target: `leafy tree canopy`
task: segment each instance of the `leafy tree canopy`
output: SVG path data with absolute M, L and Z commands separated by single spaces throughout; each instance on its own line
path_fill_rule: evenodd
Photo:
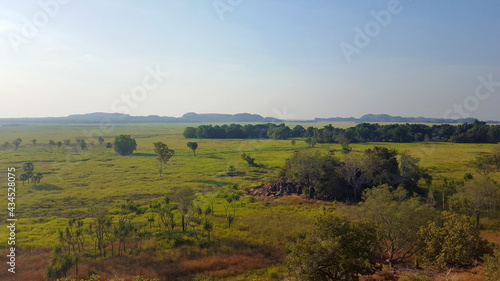
M 114 145 L 114 147 L 115 151 L 121 155 L 128 155 L 132 154 L 135 149 L 136 151 L 137 145 L 135 139 L 131 138 L 131 136 L 129 135 L 120 135 L 115 138 Z
M 376 229 L 374 225 L 367 221 L 350 221 L 346 218 L 333 215 L 326 215 L 317 219 L 313 229 L 304 239 L 300 239 L 289 248 L 289 253 L 286 259 L 286 263 L 291 271 L 295 273 L 301 280 L 359 280 L 359 275 L 365 275 L 372 274 L 381 268 L 377 263 L 379 256 L 379 249 Z

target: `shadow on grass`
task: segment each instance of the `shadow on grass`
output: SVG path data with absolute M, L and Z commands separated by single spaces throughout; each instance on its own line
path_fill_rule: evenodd
M 154 153 L 136 153 L 132 154 L 132 156 L 136 156 L 151 157 L 157 157 L 158 155 Z
M 213 155 L 206 155 L 208 156 L 204 156 L 204 158 L 207 158 L 221 160 L 225 160 L 225 158 L 220 157 Z
M 46 185 L 42 185 L 32 186 L 33 189 L 40 191 L 56 191 L 63 190 L 62 188 L 54 185 L 48 184 Z
M 269 167 L 264 164 L 256 163 L 254 164 L 250 164 L 249 166 L 256 168 L 267 170 L 274 170 L 277 168 L 273 167 Z
M 220 186 L 224 186 L 232 184 L 230 183 L 218 181 L 208 180 L 200 180 L 199 181 L 195 181 L 193 182 L 208 184 L 206 185 Z

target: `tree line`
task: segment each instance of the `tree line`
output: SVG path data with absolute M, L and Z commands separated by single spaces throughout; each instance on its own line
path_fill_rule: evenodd
M 58 154 L 60 150 L 60 149 L 63 145 L 67 148 L 69 147 L 71 143 L 71 139 L 66 139 L 63 141 L 57 141 L 57 142 L 52 139 L 51 139 L 47 142 L 48 147 L 57 147 Z M 23 141 L 21 138 L 18 138 L 11 142 L 8 141 L 4 142 L 2 146 L 5 148 L 9 148 L 10 146 L 14 146 L 14 150 L 17 151 L 17 150 Z M 76 138 L 76 146 L 83 150 L 87 149 L 88 145 L 85 139 L 81 138 Z M 99 136 L 97 140 L 100 146 L 101 145 L 102 145 L 104 141 L 105 140 L 103 136 Z M 31 142 L 33 144 L 33 148 L 37 146 L 37 139 L 32 139 Z M 109 143 L 106 143 L 106 148 L 111 148 L 113 144 Z M 88 143 L 92 146 L 96 145 L 95 144 L 93 140 Z
M 217 139 L 256 139 L 261 138 L 270 139 L 310 138 L 319 143 L 339 143 L 348 142 L 352 143 L 363 142 L 421 142 L 426 141 L 445 142 L 468 143 L 496 143 L 500 142 L 500 125 L 489 125 L 484 122 L 476 121 L 473 123 L 466 123 L 459 125 L 440 124 L 431 126 L 423 124 L 390 124 L 384 125 L 369 123 L 362 123 L 346 129 L 340 128 L 336 128 L 331 125 L 327 125 L 322 128 L 317 128 L 312 126 L 305 128 L 301 125 L 297 125 L 292 128 L 283 124 L 248 124 L 242 125 L 238 124 L 222 125 L 201 125 L 197 127 L 186 127 L 183 133 L 185 138 Z

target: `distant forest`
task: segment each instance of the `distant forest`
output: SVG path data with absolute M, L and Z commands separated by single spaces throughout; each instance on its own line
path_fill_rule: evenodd
M 500 142 L 500 125 L 489 125 L 484 122 L 476 121 L 473 123 L 466 123 L 459 125 L 440 124 L 431 126 L 423 124 L 391 124 L 383 125 L 371 123 L 362 123 L 346 129 L 336 128 L 331 125 L 327 125 L 322 128 L 317 128 L 312 126 L 305 128 L 299 124 L 292 128 L 282 124 L 250 124 L 242 125 L 238 124 L 222 125 L 201 125 L 197 127 L 187 127 L 184 131 L 184 138 L 217 139 L 257 139 L 262 138 L 279 139 L 283 140 L 291 138 L 310 138 L 314 139 L 319 143 L 341 143 L 348 142 L 352 143 L 363 142 L 400 142 L 398 143 L 427 141 L 444 142 L 467 143 L 496 143 Z

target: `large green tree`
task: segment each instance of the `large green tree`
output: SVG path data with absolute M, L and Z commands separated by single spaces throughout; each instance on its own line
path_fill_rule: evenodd
M 345 184 L 341 178 L 340 173 L 337 168 L 340 167 L 340 163 L 338 159 L 329 155 L 324 155 L 317 151 L 295 151 L 290 159 L 287 159 L 284 167 L 281 172 L 281 177 L 291 180 L 304 186 L 310 198 L 335 199 L 343 199 L 347 197 L 345 193 L 346 189 L 344 188 Z
M 495 182 L 491 179 L 485 176 L 482 176 L 466 181 L 463 187 L 458 187 L 458 192 L 451 197 L 450 202 L 450 207 L 454 210 L 460 213 L 466 214 L 471 216 L 475 216 L 476 220 L 476 225 L 479 226 L 481 214 L 486 211 L 495 210 L 500 204 L 500 190 Z
M 133 153 L 137 148 L 136 140 L 130 137 L 132 136 L 128 135 L 120 135 L 115 138 L 114 145 L 114 150 L 121 155 L 129 155 Z
M 401 187 L 392 191 L 388 185 L 383 185 L 371 189 L 367 189 L 364 194 L 364 202 L 360 203 L 360 207 L 359 212 L 361 216 L 374 222 L 378 227 L 378 231 L 380 235 L 383 252 L 383 256 L 386 262 L 390 267 L 394 264 L 403 262 L 414 255 L 422 246 L 421 242 L 417 234 L 420 228 L 425 226 L 435 217 L 435 211 L 422 202 L 420 197 L 408 196 L 407 191 Z
M 369 181 L 367 171 L 364 166 L 366 158 L 364 154 L 354 153 L 344 154 L 343 158 L 344 162 L 340 171 L 341 174 L 347 182 L 350 187 L 352 188 L 352 192 L 354 201 L 359 201 L 361 198 L 362 192 L 364 188 Z
M 359 280 L 359 275 L 365 275 L 372 274 L 381 268 L 377 263 L 379 255 L 377 234 L 375 226 L 371 223 L 367 221 L 350 221 L 346 218 L 329 214 L 318 218 L 311 232 L 307 234 L 305 238 L 299 240 L 290 246 L 289 253 L 286 258 L 286 263 L 291 271 L 301 280 L 321 281 L 322 280 Z
M 385 184 L 395 186 L 399 184 L 401 180 L 401 177 L 399 171 L 399 165 L 398 161 L 396 157 L 398 154 L 397 150 L 393 149 L 389 149 L 384 147 L 375 147 L 372 149 L 368 149 L 364 152 L 366 157 L 364 161 L 364 166 L 367 172 L 367 177 L 371 180 L 372 184 L 370 185 L 375 186 Z
M 163 171 L 165 166 L 170 159 L 174 154 L 174 150 L 170 149 L 169 149 L 167 145 L 161 142 L 158 142 L 154 143 L 154 150 L 155 152 L 158 156 L 157 160 L 158 160 L 160 164 L 159 171 L 159 177 L 161 177 Z
M 191 127 L 186 127 L 183 133 L 183 136 L 186 138 L 197 138 L 196 129 L 197 128 Z

